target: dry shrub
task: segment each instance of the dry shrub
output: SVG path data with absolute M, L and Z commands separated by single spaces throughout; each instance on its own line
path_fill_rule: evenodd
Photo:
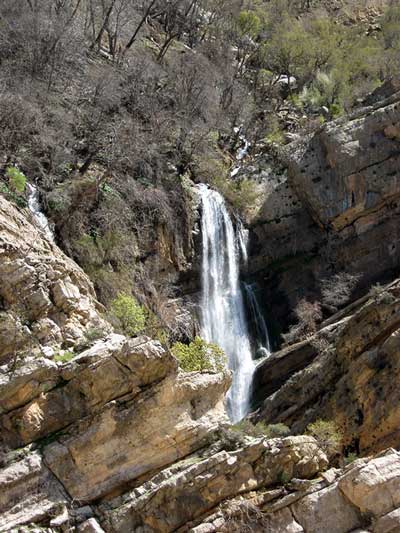
M 221 531 L 232 533 L 250 533 L 261 528 L 267 527 L 268 523 L 266 517 L 254 503 L 248 500 L 241 499 L 239 500 L 232 500 L 223 505 L 221 509 L 226 523 L 222 527 Z
M 288 333 L 281 335 L 286 343 L 291 344 L 309 337 L 315 334 L 318 328 L 318 324 L 322 318 L 321 304 L 318 302 L 310 302 L 303 298 L 297 305 L 294 311 L 294 314 L 297 319 L 297 323 L 291 326 Z
M 341 272 L 328 279 L 323 280 L 321 284 L 322 302 L 328 309 L 334 312 L 347 303 L 348 303 L 355 288 L 360 279 L 359 275 L 352 274 L 344 272 Z

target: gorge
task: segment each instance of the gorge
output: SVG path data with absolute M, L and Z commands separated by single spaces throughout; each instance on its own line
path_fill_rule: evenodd
M 0 533 L 400 533 L 400 6 L 394 0 L 48 0 L 2 0 L 0 10 Z

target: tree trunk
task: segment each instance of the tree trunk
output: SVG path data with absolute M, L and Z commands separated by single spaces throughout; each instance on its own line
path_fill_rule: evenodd
M 97 43 L 98 47 L 99 48 L 100 48 L 102 37 L 106 28 L 113 9 L 115 4 L 116 0 L 113 0 L 107 12 L 101 28 L 96 38 L 90 47 L 92 49 L 94 48 Z
M 144 24 L 152 8 L 158 0 L 152 0 L 147 8 L 145 13 L 142 18 L 137 27 L 131 38 L 125 47 L 124 52 L 124 53 L 133 45 L 140 30 Z

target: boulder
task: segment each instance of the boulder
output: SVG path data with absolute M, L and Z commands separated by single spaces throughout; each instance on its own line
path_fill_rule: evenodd
M 206 436 L 216 430 L 225 417 L 223 399 L 230 384 L 229 374 L 191 374 L 170 375 L 157 384 L 146 388 L 133 400 L 129 398 L 108 402 L 99 413 L 81 420 L 56 442 L 45 447 L 44 452 L 46 463 L 74 499 L 83 502 L 93 501 L 133 480 L 150 473 L 189 454 L 201 446 Z
M 125 496 L 126 502 L 111 511 L 105 513 L 104 526 L 106 530 L 115 533 L 145 529 L 150 531 L 169 532 L 201 516 L 220 502 L 236 495 L 276 484 L 285 479 L 289 480 L 293 477 L 311 478 L 326 467 L 328 461 L 312 437 L 299 436 L 282 439 L 265 440 L 259 439 L 250 439 L 244 448 L 231 452 L 222 451 L 204 460 L 193 460 L 194 464 L 182 465 L 179 471 L 178 465 L 157 475 L 147 483 Z
M 388 452 L 365 463 L 361 461 L 357 464 L 339 480 L 339 487 L 348 500 L 354 505 L 359 508 L 361 512 L 371 514 L 377 517 L 380 517 L 400 507 L 400 454 L 394 450 L 388 450 Z

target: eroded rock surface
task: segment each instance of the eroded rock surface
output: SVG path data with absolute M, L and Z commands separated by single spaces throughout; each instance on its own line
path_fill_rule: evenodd
M 400 378 L 400 282 L 397 280 L 369 299 L 351 314 L 334 325 L 329 326 L 330 347 L 319 352 L 314 349 L 314 356 L 311 362 L 303 361 L 304 343 L 296 345 L 277 354 L 258 367 L 256 374 L 259 385 L 265 392 L 273 383 L 268 375 L 274 376 L 274 366 L 282 366 L 281 360 L 289 359 L 284 368 L 289 369 L 285 383 L 275 389 L 271 387 L 257 415 L 268 423 L 282 422 L 290 426 L 292 430 L 302 432 L 310 422 L 318 418 L 334 420 L 342 430 L 346 445 L 354 451 L 364 453 L 376 452 L 390 446 L 398 447 L 400 440 L 400 394 L 398 385 Z M 304 369 L 298 370 L 297 364 L 303 362 Z
M 83 271 L 52 242 L 48 240 L 40 229 L 29 222 L 27 218 L 1 195 L 0 197 L 0 363 L 9 361 L 22 353 L 39 352 L 45 347 L 58 347 L 62 344 L 72 346 L 80 339 L 89 328 L 108 328 L 100 315 L 101 309 L 95 298 L 93 286 Z
M 360 293 L 378 280 L 391 280 L 399 274 L 400 250 L 398 231 L 400 216 L 400 181 L 399 176 L 400 146 L 399 128 L 400 120 L 400 92 L 391 96 L 357 112 L 351 116 L 327 123 L 312 135 L 287 145 L 281 156 L 288 171 L 265 169 L 272 164 L 261 157 L 253 169 L 249 169 L 248 175 L 264 183 L 262 195 L 264 202 L 249 222 L 251 233 L 251 245 L 248 276 L 259 283 L 264 300 L 273 311 L 268 318 L 272 329 L 280 333 L 281 325 L 287 323 L 291 312 L 303 296 L 315 300 L 321 298 L 320 281 L 342 271 L 362 275 L 358 289 Z

